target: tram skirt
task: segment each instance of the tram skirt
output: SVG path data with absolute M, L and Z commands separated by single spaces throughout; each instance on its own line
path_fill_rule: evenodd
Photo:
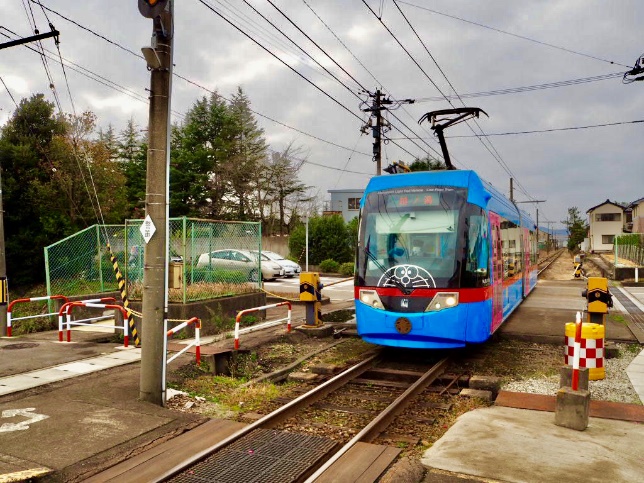
M 599 380 L 605 378 L 604 355 L 604 346 L 605 328 L 603 325 L 594 323 L 582 323 L 582 329 L 580 349 L 580 368 L 588 367 L 589 376 L 589 380 Z M 574 357 L 574 347 L 576 327 L 576 323 L 567 323 L 565 326 L 565 341 L 566 347 L 565 364 L 572 366 Z

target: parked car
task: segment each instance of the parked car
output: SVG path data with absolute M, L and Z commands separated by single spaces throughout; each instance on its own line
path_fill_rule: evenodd
M 258 261 L 257 254 L 247 250 L 225 249 L 201 254 L 197 260 L 196 268 L 204 268 L 209 267 L 228 270 L 234 270 L 241 271 L 247 274 L 248 281 L 258 281 Z M 263 280 L 272 280 L 278 277 L 283 276 L 284 272 L 280 265 L 262 257 L 261 267 L 262 277 Z
M 287 278 L 291 278 L 301 273 L 301 269 L 300 265 L 293 261 L 286 259 L 278 253 L 270 251 L 261 251 L 262 255 L 267 257 L 270 260 L 280 265 L 284 270 L 284 276 Z M 258 253 L 255 250 L 254 253 Z

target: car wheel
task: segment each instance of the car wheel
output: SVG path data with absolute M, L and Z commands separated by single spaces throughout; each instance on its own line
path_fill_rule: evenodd
M 295 276 L 293 275 L 286 275 L 286 278 L 292 278 Z
M 258 270 L 256 269 L 254 269 L 250 271 L 249 276 L 249 280 L 252 282 L 257 282 L 258 280 Z

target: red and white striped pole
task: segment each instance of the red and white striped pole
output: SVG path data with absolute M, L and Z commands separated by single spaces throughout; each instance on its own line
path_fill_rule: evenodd
M 197 318 L 195 324 L 195 342 L 196 364 L 200 364 L 201 360 L 200 343 L 201 320 Z
M 288 302 L 287 324 L 287 333 L 290 333 L 291 331 L 292 310 L 292 307 L 290 302 Z
M 240 346 L 239 336 L 240 326 L 240 320 L 242 313 L 241 311 L 236 317 L 234 333 L 234 350 L 238 350 Z
M 576 328 L 574 346 L 573 364 L 572 377 L 572 387 L 573 391 L 577 391 L 579 386 L 579 374 L 580 360 L 581 344 L 582 324 L 581 313 L 577 311 L 576 316 Z

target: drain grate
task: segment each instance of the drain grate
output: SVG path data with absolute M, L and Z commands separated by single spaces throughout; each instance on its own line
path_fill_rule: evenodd
M 322 458 L 336 446 L 336 442 L 326 438 L 295 433 L 284 432 L 275 430 L 257 429 L 226 448 L 169 481 L 177 483 L 195 483 L 200 482 L 223 483 L 287 483 L 297 481 L 308 469 Z

